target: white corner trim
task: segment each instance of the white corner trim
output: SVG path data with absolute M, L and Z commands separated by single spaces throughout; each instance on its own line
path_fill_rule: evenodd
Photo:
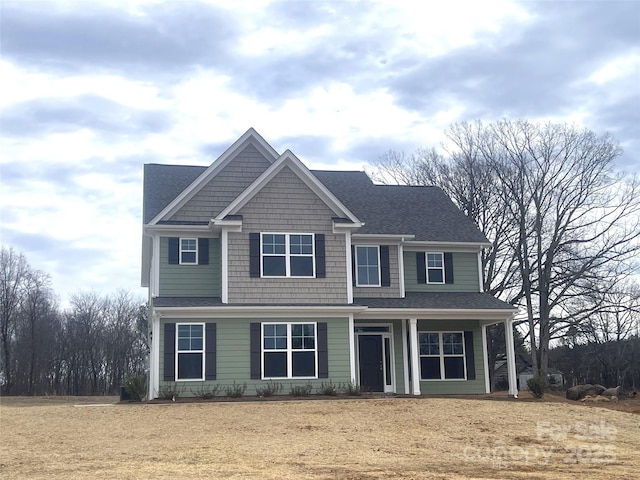
M 352 253 L 352 247 L 351 236 L 350 232 L 345 232 L 346 258 L 347 280 L 346 282 L 347 294 L 347 303 L 352 305 L 353 301 L 353 284 Z
M 400 297 L 405 299 L 406 295 L 405 289 L 404 266 L 404 259 L 403 257 L 404 253 L 404 249 L 402 243 L 398 245 L 398 249 L 399 279 L 399 283 Z
M 289 167 L 336 215 L 343 215 L 353 222 L 361 223 L 356 216 L 325 187 L 290 150 L 286 150 L 271 166 L 250 185 L 216 217 L 216 220 L 222 219 L 228 215 L 232 214 L 238 211 L 247 203 L 284 168 Z
M 478 273 L 479 285 L 479 292 L 484 292 L 483 279 L 482 257 L 482 251 L 478 251 L 477 256 Z
M 224 304 L 228 303 L 228 231 L 224 228 L 221 233 L 221 302 Z
M 250 128 L 239 138 L 199 176 L 157 215 L 148 223 L 151 225 L 155 224 L 167 216 L 173 214 L 187 202 L 191 198 L 208 182 L 213 178 L 239 153 L 246 142 L 252 142 L 260 150 L 264 153 L 268 160 L 273 163 L 279 156 L 276 150 L 267 143 L 253 128 Z
M 160 272 L 160 236 L 156 234 L 153 236 L 152 271 L 152 290 L 151 295 L 152 297 L 159 296 Z

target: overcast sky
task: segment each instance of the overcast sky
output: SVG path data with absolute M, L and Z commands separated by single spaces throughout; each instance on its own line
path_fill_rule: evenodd
M 481 1 L 388 2 L 294 1 L 55 1 L 1 0 L 0 109 L 1 243 L 25 254 L 32 267 L 48 272 L 63 303 L 73 292 L 93 290 L 106 294 L 123 287 L 139 295 L 141 228 L 143 163 L 208 165 L 250 127 L 254 127 L 279 153 L 289 148 L 311 168 L 361 169 L 390 148 L 411 152 L 421 146 L 437 146 L 448 123 L 467 120 L 526 119 L 576 122 L 598 133 L 611 132 L 625 150 L 619 168 L 640 170 L 640 1 Z

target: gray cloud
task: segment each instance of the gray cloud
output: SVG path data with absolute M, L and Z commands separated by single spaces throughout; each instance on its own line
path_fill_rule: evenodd
M 158 133 L 168 129 L 171 121 L 171 113 L 166 111 L 156 112 L 138 110 L 130 108 L 108 99 L 92 95 L 84 95 L 79 97 L 65 98 L 41 98 L 16 104 L 4 110 L 2 117 L 2 129 L 5 134 L 21 136 L 29 136 L 72 131 L 82 128 L 87 128 L 107 134 L 127 134 Z
M 127 15 L 121 10 L 96 4 L 82 3 L 81 8 L 63 9 L 51 5 L 32 2 L 11 2 L 3 5 L 1 38 L 4 57 L 18 63 L 42 66 L 56 70 L 80 69 L 90 71 L 97 69 L 118 71 L 132 75 L 152 72 L 156 74 L 184 74 L 184 69 L 197 65 L 217 66 L 229 58 L 229 49 L 234 43 L 238 33 L 235 29 L 233 20 L 221 10 L 209 5 L 191 2 L 170 2 L 147 7 L 144 15 Z

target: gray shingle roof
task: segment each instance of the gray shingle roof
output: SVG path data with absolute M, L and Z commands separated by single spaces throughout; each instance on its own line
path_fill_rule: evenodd
M 472 292 L 443 292 L 413 293 L 406 293 L 406 298 L 354 298 L 354 305 L 360 305 L 372 308 L 407 309 L 485 309 L 508 310 L 515 309 L 509 304 L 499 300 L 486 293 Z M 271 304 L 222 304 L 220 297 L 155 297 L 153 301 L 153 307 L 208 307 L 241 305 L 246 306 L 275 306 Z M 346 304 L 278 304 L 278 306 L 349 306 Z
M 355 233 L 364 234 L 415 234 L 415 240 L 453 242 L 487 242 L 486 238 L 472 221 L 461 212 L 439 187 L 384 185 L 374 185 L 365 172 L 313 171 L 317 178 L 366 225 Z
M 415 235 L 415 240 L 451 242 L 487 242 L 486 238 L 471 220 L 466 217 L 438 187 L 401 186 L 391 185 L 375 185 L 364 172 L 324 171 L 311 171 L 335 196 L 365 224 L 357 233 L 370 234 L 404 234 Z M 189 166 L 146 164 L 144 170 L 144 185 L 143 214 L 144 222 L 148 223 L 201 174 L 207 169 L 203 166 Z
M 144 164 L 144 170 L 143 203 L 143 223 L 148 223 L 158 214 L 176 197 L 185 189 L 200 175 L 205 171 L 207 167 L 201 166 L 188 166 L 153 164 Z
M 370 308 L 409 309 L 486 309 L 513 310 L 514 306 L 495 298 L 488 293 L 472 292 L 407 292 L 405 298 L 354 298 L 354 304 L 364 305 Z

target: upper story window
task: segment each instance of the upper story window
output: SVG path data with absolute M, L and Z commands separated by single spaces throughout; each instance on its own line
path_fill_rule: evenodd
M 168 252 L 167 256 L 168 264 L 179 265 L 209 265 L 209 238 L 188 238 L 170 237 L 165 240 L 168 242 Z
M 437 283 L 441 284 L 445 282 L 444 262 L 442 253 L 431 253 L 427 252 L 426 255 L 427 283 Z
M 187 265 L 193 265 L 197 264 L 198 252 L 197 243 L 197 239 L 193 238 L 180 238 L 180 264 Z
M 261 273 L 263 277 L 315 277 L 314 247 L 314 234 L 265 233 L 261 233 Z
M 356 280 L 356 286 L 380 286 L 380 276 L 379 246 L 355 246 Z

